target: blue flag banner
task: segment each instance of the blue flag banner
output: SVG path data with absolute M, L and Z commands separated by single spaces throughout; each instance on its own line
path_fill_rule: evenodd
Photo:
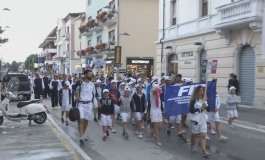
M 212 80 L 214 81 L 208 81 L 207 86 L 207 94 L 206 92 L 208 105 L 210 107 L 210 111 L 214 111 L 216 107 L 216 88 L 217 80 Z
M 189 113 L 189 108 L 190 108 L 189 104 L 190 102 L 190 98 L 195 88 L 200 85 L 204 87 L 205 87 L 206 84 L 205 83 L 193 83 L 195 84 L 176 86 L 178 85 L 174 85 L 166 86 L 165 91 L 164 97 L 165 99 L 165 115 L 167 116 L 171 116 L 187 114 Z M 208 103 L 211 108 L 212 104 L 215 104 L 216 86 L 216 81 L 211 81 L 207 83 L 208 84 L 207 95 L 211 95 L 210 96 L 209 98 L 214 96 L 214 101 L 213 99 L 209 102 Z M 212 106 L 215 108 L 215 105 Z

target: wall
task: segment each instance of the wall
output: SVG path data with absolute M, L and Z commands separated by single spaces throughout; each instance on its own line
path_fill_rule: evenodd
M 159 25 L 158 23 L 159 11 L 159 5 L 158 0 L 120 0 L 120 33 L 126 32 L 130 34 L 130 36 L 124 36 L 120 35 L 120 44 L 122 47 L 122 64 L 121 69 L 125 69 L 126 57 L 150 57 L 154 58 L 156 53 L 156 47 L 154 42 L 159 38 L 157 34 Z

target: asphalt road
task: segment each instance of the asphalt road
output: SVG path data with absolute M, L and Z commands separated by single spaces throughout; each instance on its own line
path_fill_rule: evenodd
M 84 145 L 80 146 L 93 160 L 166 160 L 193 160 L 206 159 L 201 157 L 200 149 L 198 146 L 198 151 L 194 153 L 190 151 L 190 132 L 188 131 L 185 135 L 186 139 L 182 140 L 178 139 L 175 129 L 172 129 L 172 134 L 169 136 L 166 135 L 165 124 L 161 133 L 161 138 L 162 146 L 157 146 L 152 139 L 149 138 L 147 126 L 143 132 L 143 139 L 139 139 L 132 131 L 132 127 L 130 127 L 130 136 L 129 140 L 124 140 L 121 134 L 122 132 L 121 124 L 118 123 L 116 127 L 117 133 L 113 134 L 111 133 L 109 138 L 106 142 L 102 140 L 102 131 L 101 127 L 98 123 L 91 121 L 88 128 L 88 136 L 89 140 Z M 264 160 L 264 149 L 265 143 L 264 132 L 259 132 L 255 130 L 236 127 L 234 131 L 228 128 L 227 124 L 222 123 L 222 127 L 223 135 L 229 137 L 228 142 L 219 142 L 216 135 L 209 135 L 211 139 L 207 141 L 207 147 L 211 154 L 211 156 L 207 159 L 218 160 Z M 50 110 L 55 120 L 66 133 L 79 145 L 78 138 L 79 140 L 77 125 L 78 124 L 72 121 L 69 126 L 60 123 L 60 110 Z M 50 106 L 50 101 L 45 99 L 44 103 L 48 106 Z M 200 140 L 197 137 L 197 142 Z

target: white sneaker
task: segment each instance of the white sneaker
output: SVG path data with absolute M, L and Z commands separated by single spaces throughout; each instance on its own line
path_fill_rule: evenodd
M 227 137 L 222 135 L 219 137 L 219 141 L 225 141 L 229 138 Z
M 143 137 L 141 133 L 138 135 L 139 139 L 142 139 Z
M 116 130 L 115 129 L 111 129 L 112 133 L 116 133 Z
M 176 128 L 172 125 L 171 128 L 172 129 Z
M 217 133 L 213 130 L 215 129 L 211 129 L 211 131 L 210 131 L 212 135 L 215 135 Z
M 210 139 L 208 135 L 206 135 L 206 140 L 209 140 Z

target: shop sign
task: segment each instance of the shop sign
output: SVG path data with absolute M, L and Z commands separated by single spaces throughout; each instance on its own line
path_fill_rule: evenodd
M 95 65 L 95 67 L 99 67 L 104 65 L 104 61 L 100 60 L 96 60 Z
M 182 52 L 181 55 L 183 57 L 192 57 L 193 56 L 193 52 Z
M 119 67 L 121 64 L 121 46 L 115 46 L 115 54 L 114 65 L 115 67 Z
M 153 59 L 127 59 L 127 64 L 131 64 L 146 65 L 153 65 Z
M 111 60 L 107 60 L 106 63 L 107 64 L 111 64 L 113 62 Z
M 207 64 L 207 68 L 206 73 L 208 73 L 215 74 L 217 70 L 217 62 L 219 61 L 215 60 L 208 60 Z

